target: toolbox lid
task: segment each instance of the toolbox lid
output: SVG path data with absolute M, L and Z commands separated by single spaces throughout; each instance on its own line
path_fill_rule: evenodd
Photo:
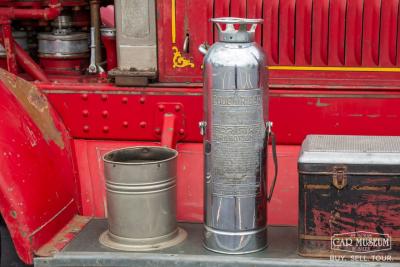
M 329 165 L 333 164 L 356 165 L 387 165 L 394 166 L 398 165 L 398 170 L 391 169 L 390 171 L 400 171 L 400 136 L 362 136 L 340 135 L 308 135 L 304 141 L 302 147 L 298 162 L 300 171 L 303 164 L 322 164 Z

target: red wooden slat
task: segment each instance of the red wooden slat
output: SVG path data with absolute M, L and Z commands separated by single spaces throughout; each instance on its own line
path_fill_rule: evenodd
M 362 56 L 362 62 L 363 66 L 369 66 L 371 67 L 379 65 L 379 42 L 380 34 L 379 36 L 380 26 L 380 14 L 381 0 L 364 0 L 364 18 L 363 33 Z
M 247 18 L 263 18 L 262 10 L 263 4 L 263 0 L 247 0 Z M 259 25 L 256 30 L 255 39 L 256 42 L 261 45 L 262 43 L 262 31 L 263 25 Z M 271 23 L 268 21 L 264 21 L 264 23 Z
M 207 40 L 208 44 L 212 44 L 214 41 L 214 31 L 213 33 L 214 28 L 213 27 L 213 23 L 209 19 L 213 17 L 214 9 L 214 0 L 208 0 L 206 1 L 207 5 Z
M 211 22 L 209 22 L 208 8 L 207 4 L 208 0 L 202 3 L 195 1 L 186 0 L 186 9 L 187 9 L 183 23 L 188 25 L 184 29 L 189 35 L 190 39 L 189 46 L 189 50 L 187 54 L 184 53 L 182 54 L 192 61 L 195 65 L 195 69 L 189 68 L 182 68 L 186 71 L 185 75 L 195 75 L 198 77 L 202 77 L 202 71 L 200 67 L 203 61 L 203 56 L 198 50 L 199 45 L 209 40 L 212 36 L 209 30 L 212 26 Z M 182 50 L 183 48 L 183 43 L 186 36 L 185 31 L 182 35 Z M 199 27 L 200 20 L 207 27 Z M 177 36 L 179 33 L 177 31 Z
M 279 63 L 282 65 L 294 65 L 295 55 L 295 49 L 294 45 L 295 41 L 295 8 L 296 0 L 286 0 L 280 2 L 280 6 L 279 13 L 280 14 L 279 21 L 279 36 L 280 40 L 279 49 Z
M 263 28 L 263 43 L 264 49 L 267 55 L 268 63 L 270 65 L 275 65 L 279 63 L 279 29 L 278 18 L 279 4 L 279 0 L 268 0 L 264 2 L 264 9 L 263 11 L 264 15 L 264 19 L 266 22 Z
M 262 14 L 263 0 L 247 0 L 247 17 L 250 18 L 262 18 Z
M 348 1 L 342 0 L 330 0 L 329 13 L 329 24 L 328 47 L 328 64 L 331 66 L 343 66 L 345 63 L 345 36 L 346 2 Z
M 363 0 L 348 0 L 347 3 L 346 29 L 346 43 L 345 60 L 346 66 L 361 66 L 362 62 L 362 48 L 363 16 Z
M 381 22 L 380 45 L 379 54 L 379 62 L 380 66 L 387 67 L 391 67 L 396 65 L 397 35 L 398 28 L 398 24 L 399 0 L 386 0 L 382 1 Z
M 228 17 L 229 15 L 229 8 L 230 0 L 214 0 L 214 16 L 215 18 L 220 17 Z M 216 27 L 214 25 L 214 40 L 217 41 L 218 39 L 218 31 Z
M 311 46 L 312 14 L 312 0 L 305 0 L 301 1 L 297 1 L 296 6 L 296 41 L 295 46 L 296 50 L 295 55 L 295 61 L 296 65 L 304 66 L 311 64 Z
M 229 16 L 229 10 L 230 0 L 214 0 L 214 17 L 225 17 Z
M 230 16 L 233 17 L 246 17 L 246 12 L 247 14 L 246 7 L 246 0 L 231 0 L 230 5 Z
M 328 50 L 328 28 L 329 20 L 328 15 L 329 5 L 329 1 L 325 0 L 314 0 L 313 5 L 313 14 L 312 23 L 313 27 L 312 32 L 312 65 L 317 66 L 323 66 L 328 64 L 328 56 L 327 58 Z

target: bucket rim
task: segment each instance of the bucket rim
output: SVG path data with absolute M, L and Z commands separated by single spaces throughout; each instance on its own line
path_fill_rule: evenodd
M 157 164 L 167 162 L 177 158 L 178 154 L 179 154 L 177 150 L 168 147 L 160 146 L 134 146 L 130 147 L 125 147 L 117 149 L 112 150 L 104 154 L 102 158 L 104 163 L 116 164 L 121 165 L 132 165 L 136 166 L 153 164 Z M 151 148 L 162 149 L 167 150 L 173 153 L 173 156 L 170 157 L 166 159 L 160 160 L 151 160 L 144 162 L 125 162 L 113 161 L 105 158 L 108 156 L 112 153 L 115 153 L 121 151 L 127 150 L 131 150 L 142 149 L 142 148 L 146 148 L 153 149 Z

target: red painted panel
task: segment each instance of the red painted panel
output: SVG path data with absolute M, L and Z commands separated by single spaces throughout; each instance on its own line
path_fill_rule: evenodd
M 340 66 L 344 65 L 345 61 L 345 30 L 346 8 L 346 1 L 340 0 L 330 0 L 329 13 L 329 34 L 328 38 L 329 42 L 328 64 L 331 66 Z
M 201 76 L 202 72 L 201 67 L 203 59 L 203 55 L 198 52 L 199 45 L 209 39 L 208 27 L 203 26 L 207 23 L 209 16 L 209 5 L 203 1 L 193 1 L 187 0 L 183 1 L 169 0 L 157 1 L 158 20 L 157 18 L 158 42 L 158 48 L 159 80 L 165 82 L 197 82 L 201 81 Z M 178 62 L 179 58 L 181 62 L 187 60 L 193 63 L 182 66 L 174 66 L 173 61 Z M 189 39 L 189 50 L 184 52 L 183 48 L 184 41 L 187 36 Z M 176 22 L 173 29 L 172 16 L 174 10 Z M 176 34 L 175 43 L 172 38 L 174 29 Z M 176 7 L 173 11 L 172 4 L 175 1 Z M 173 47 L 179 51 L 174 53 Z M 198 26 L 201 21 L 201 27 Z
M 357 80 L 352 73 L 336 73 L 322 72 L 317 77 L 315 72 L 292 72 L 288 71 L 286 76 L 276 76 L 276 72 L 271 72 L 271 103 L 270 108 L 271 116 L 275 123 L 279 144 L 300 144 L 306 134 L 312 133 L 373 134 L 396 135 L 400 133 L 400 126 L 395 120 L 399 116 L 400 94 L 400 81 L 396 82 L 396 73 L 389 73 L 377 75 L 366 73 Z M 137 140 L 160 141 L 164 115 L 167 112 L 177 115 L 176 139 L 180 142 L 201 142 L 198 126 L 198 122 L 202 119 L 202 88 L 148 88 L 144 90 L 140 88 L 119 88 L 120 91 L 111 85 L 102 87 L 92 85 L 92 89 L 97 88 L 94 92 L 82 90 L 80 86 L 65 85 L 56 87 L 43 85 L 44 88 L 59 88 L 47 91 L 49 99 L 66 124 L 74 138 L 120 140 Z M 385 128 L 375 127 L 376 124 L 385 125 Z M 314 82 L 319 82 L 319 84 L 309 85 Z M 89 84 L 83 88 L 91 88 Z M 287 91 L 283 88 L 293 88 Z M 375 88 L 380 88 L 378 93 Z M 183 134 L 178 133 L 183 129 Z
M 323 0 L 314 0 L 313 5 L 313 14 L 312 23 L 313 27 L 312 32 L 312 65 L 317 66 L 323 66 L 328 64 L 328 37 L 329 27 L 328 29 L 329 21 L 329 1 Z
M 105 191 L 102 156 L 108 151 L 128 146 L 147 145 L 156 145 L 158 143 L 132 142 L 99 141 L 87 140 L 75 140 L 76 154 L 79 170 L 84 215 L 102 217 L 106 216 L 105 209 Z M 177 145 L 177 149 L 179 153 L 178 159 L 177 182 L 177 219 L 180 221 L 191 222 L 203 222 L 203 148 L 201 143 L 182 143 Z M 298 203 L 297 160 L 300 146 L 277 146 L 278 158 L 281 166 L 273 198 L 268 207 L 268 223 L 278 225 L 297 225 Z M 269 152 L 269 183 L 271 182 L 273 171 L 271 157 Z M 283 209 L 286 213 L 281 213 Z
M 109 151 L 124 147 L 148 145 L 149 146 L 157 146 L 161 144 L 150 142 L 128 142 L 106 141 L 82 140 L 75 140 L 76 155 L 77 159 L 80 178 L 80 187 L 83 206 L 83 215 L 87 216 L 106 217 L 106 207 L 105 188 L 104 167 L 102 156 Z M 177 217 L 179 221 L 202 222 L 203 218 L 203 190 L 202 173 L 203 169 L 202 144 L 178 144 L 177 149 L 179 153 L 178 161 L 177 180 Z
M 48 97 L 64 120 L 68 126 L 71 133 L 75 138 L 107 139 L 124 140 L 144 140 L 159 141 L 161 137 L 160 131 L 163 125 L 164 113 L 172 113 L 177 116 L 176 123 L 176 129 L 183 134 L 176 133 L 176 139 L 189 141 L 194 140 L 200 140 L 200 136 L 198 124 L 202 117 L 201 110 L 202 99 L 197 96 L 201 95 L 201 90 L 179 90 L 174 93 L 167 93 L 168 89 L 159 89 L 155 91 L 149 88 L 141 92 L 134 90 L 135 92 L 111 90 L 103 93 L 95 93 L 91 94 L 86 91 L 77 91 L 76 93 L 62 94 L 49 94 Z
M 296 65 L 306 66 L 311 64 L 311 47 L 312 47 L 311 43 L 312 35 L 311 36 L 312 28 L 312 0 L 306 0 L 302 1 L 298 1 L 296 4 L 296 37 L 295 50 L 296 48 L 295 57 L 295 61 Z
M 398 92 L 389 94 L 373 93 L 356 94 L 349 92 L 336 92 L 335 94 L 319 91 L 298 91 L 297 93 L 281 91 L 276 91 L 271 94 L 270 109 L 270 119 L 275 122 L 274 126 L 278 142 L 282 144 L 300 144 L 307 134 L 343 134 L 366 135 L 400 135 L 400 128 L 398 123 L 400 116 L 400 96 Z
M 203 145 L 200 143 L 182 143 L 177 145 L 177 149 L 179 153 L 178 162 L 178 176 L 177 199 L 177 217 L 179 221 L 199 222 L 203 222 L 203 196 L 204 192 L 203 179 Z
M 362 62 L 362 46 L 363 24 L 363 0 L 352 0 L 347 2 L 346 30 L 346 49 L 345 60 L 347 66 L 361 66 Z
M 106 217 L 105 179 L 104 176 L 104 165 L 102 159 L 103 155 L 109 151 L 123 147 L 147 145 L 152 146 L 159 145 L 159 143 L 147 142 L 124 142 L 110 141 L 106 142 L 98 141 L 75 140 L 74 143 L 77 166 L 79 174 L 79 183 L 81 195 L 82 209 L 82 215 L 87 216 L 102 217 Z
M 267 55 L 267 61 L 269 65 L 323 66 L 372 67 L 380 66 L 385 67 L 400 66 L 400 57 L 399 0 L 304 0 L 300 1 L 292 0 L 225 0 L 189 1 L 163 0 L 158 2 L 158 9 L 160 16 L 158 21 L 159 35 L 159 47 L 160 81 L 165 82 L 201 81 L 201 72 L 200 68 L 202 57 L 197 50 L 197 46 L 204 41 L 212 42 L 212 35 L 216 41 L 216 28 L 213 33 L 211 23 L 207 22 L 210 17 L 238 16 L 247 17 L 262 17 L 265 21 L 264 25 L 256 30 L 256 41 L 262 45 Z M 171 1 L 176 1 L 177 27 L 177 36 L 176 45 L 180 50 L 184 38 L 188 32 L 191 41 L 189 53 L 181 53 L 184 58 L 192 60 L 195 64 L 195 68 L 172 68 L 171 37 Z
M 382 1 L 381 22 L 380 44 L 379 55 L 380 59 L 379 64 L 384 67 L 391 67 L 396 65 L 397 43 L 397 36 L 398 28 L 397 23 L 399 19 L 399 0 L 388 0 Z
M 293 65 L 295 62 L 295 46 L 294 48 L 295 40 L 295 6 L 296 0 L 288 0 L 280 2 L 279 15 L 279 65 Z
M 265 22 L 263 28 L 263 44 L 265 52 L 267 56 L 267 65 L 277 65 L 279 62 L 279 21 L 278 23 L 279 15 L 279 0 L 271 0 L 269 1 L 264 1 L 264 18 Z
M 363 56 L 362 61 L 364 66 L 377 66 L 379 63 L 379 48 L 380 28 L 381 0 L 364 0 L 364 10 L 363 41 L 362 50 Z
M 300 151 L 300 146 L 277 146 L 278 162 L 278 176 L 275 188 L 271 202 L 267 205 L 268 215 L 268 225 L 298 225 L 298 185 L 297 162 Z M 268 177 L 269 184 L 270 186 L 273 178 L 273 165 L 271 152 L 268 153 Z

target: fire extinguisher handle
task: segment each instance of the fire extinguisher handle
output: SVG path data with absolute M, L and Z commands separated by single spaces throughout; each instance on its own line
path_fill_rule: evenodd
M 267 140 L 271 139 L 272 152 L 272 156 L 274 165 L 274 177 L 271 186 L 269 194 L 267 197 L 267 202 L 270 202 L 272 198 L 278 174 L 278 161 L 276 149 L 276 140 L 274 132 L 271 130 L 272 126 L 272 124 L 270 121 L 267 126 L 268 126 L 267 131 Z M 267 146 L 268 144 L 270 142 L 267 142 Z M 266 182 L 267 183 L 268 179 Z

